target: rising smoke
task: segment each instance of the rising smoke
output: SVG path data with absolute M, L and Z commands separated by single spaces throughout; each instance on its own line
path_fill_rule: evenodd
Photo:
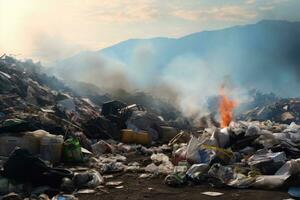
M 112 93 L 120 89 L 130 92 L 144 91 L 154 96 L 172 103 L 188 117 L 196 118 L 204 114 L 208 111 L 206 107 L 206 101 L 208 96 L 218 95 L 221 84 L 227 79 L 231 79 L 229 76 L 225 76 L 223 71 L 218 69 L 217 66 L 211 65 L 204 60 L 192 54 L 181 55 L 174 58 L 162 69 L 156 67 L 153 61 L 155 58 L 153 46 L 149 44 L 137 46 L 133 51 L 134 53 L 132 61 L 130 64 L 123 63 L 119 60 L 110 58 L 96 53 L 81 55 L 54 69 L 59 69 L 53 73 L 66 80 L 74 80 L 84 82 L 93 83 L 108 93 Z M 241 96 L 239 88 L 235 88 L 231 95 L 237 96 Z
M 282 21 L 263 21 L 253 25 L 231 28 L 218 31 L 200 33 L 175 40 L 167 39 L 154 39 L 126 42 L 120 45 L 122 50 L 112 47 L 109 53 L 104 51 L 83 53 L 58 64 L 55 73 L 66 80 L 73 80 L 92 83 L 109 91 L 123 89 L 130 92 L 143 91 L 148 92 L 158 97 L 166 99 L 174 104 L 187 116 L 194 116 L 201 115 L 207 112 L 206 99 L 219 93 L 220 86 L 225 82 L 229 82 L 228 95 L 235 99 L 238 104 L 251 100 L 247 92 L 254 88 L 266 93 L 273 92 L 282 97 L 293 97 L 300 96 L 299 67 L 300 63 L 299 56 L 300 43 L 296 36 L 300 33 L 300 23 L 293 23 Z M 127 42 L 131 44 L 126 46 Z

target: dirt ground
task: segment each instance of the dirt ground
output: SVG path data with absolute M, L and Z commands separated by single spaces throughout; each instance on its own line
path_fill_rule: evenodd
M 259 199 L 266 200 L 264 199 L 281 200 L 290 198 L 286 191 L 275 191 L 253 190 L 245 189 L 241 190 L 237 189 L 218 189 L 207 186 L 202 185 L 188 186 L 180 188 L 173 188 L 163 184 L 163 178 L 143 179 L 139 179 L 137 174 L 123 174 L 125 175 L 116 176 L 110 180 L 119 181 L 123 181 L 124 188 L 120 189 L 112 188 L 106 188 L 102 191 L 95 194 L 78 195 L 79 199 L 90 200 L 153 200 L 167 199 L 170 200 L 176 199 L 185 200 L 200 200 L 198 199 L 206 200 L 215 199 L 238 200 L 248 200 Z M 207 191 L 214 191 L 224 193 L 222 196 L 216 197 L 212 197 L 200 194 Z

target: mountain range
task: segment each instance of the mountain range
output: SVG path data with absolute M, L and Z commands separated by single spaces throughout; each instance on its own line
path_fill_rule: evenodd
M 228 79 L 238 87 L 259 89 L 264 92 L 273 92 L 281 96 L 300 96 L 300 22 L 294 22 L 275 20 L 264 20 L 257 23 L 232 27 L 219 30 L 197 32 L 180 38 L 169 38 L 161 37 L 146 39 L 130 39 L 97 51 L 86 51 L 56 63 L 51 72 L 66 80 L 73 80 L 87 82 L 108 88 L 111 87 L 132 88 L 132 86 L 147 87 L 153 83 L 169 82 L 176 84 L 190 82 L 183 89 L 189 88 L 190 84 L 202 90 Z

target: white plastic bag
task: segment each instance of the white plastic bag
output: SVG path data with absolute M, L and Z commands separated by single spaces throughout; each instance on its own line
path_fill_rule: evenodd
M 198 152 L 198 150 L 200 147 L 200 143 L 198 139 L 196 137 L 192 136 L 189 142 L 187 147 L 186 158 L 189 162 L 194 163 L 199 163 L 201 162 L 201 158 Z
M 258 176 L 252 186 L 256 188 L 268 189 L 272 189 L 277 188 L 283 185 L 283 184 L 289 177 L 289 175 L 265 175 L 263 176 Z

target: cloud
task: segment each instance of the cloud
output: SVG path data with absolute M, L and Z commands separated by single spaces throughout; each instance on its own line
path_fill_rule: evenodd
M 255 4 L 256 2 L 256 0 L 246 0 L 246 4 Z
M 111 1 L 104 0 L 103 2 L 95 4 L 96 5 L 90 4 L 85 11 L 86 17 L 103 22 L 131 22 L 146 21 L 154 19 L 159 16 L 159 10 L 153 2 L 152 0 L 148 1 L 142 0 L 134 2 L 127 0 L 119 1 L 121 0 L 109 0 Z
M 194 21 L 199 20 L 209 20 L 230 21 L 241 21 L 253 19 L 257 16 L 256 12 L 246 9 L 245 8 L 240 6 L 233 5 L 231 6 L 213 7 L 208 9 L 196 10 L 185 10 L 179 9 L 172 12 L 172 15 L 179 18 L 186 20 L 190 20 Z
M 258 8 L 260 11 L 269 11 L 274 9 L 274 6 L 272 5 L 265 5 Z
M 185 20 L 189 20 L 194 21 L 198 20 L 201 14 L 201 11 L 197 11 L 181 10 L 177 10 L 173 12 L 172 15 L 174 16 Z

